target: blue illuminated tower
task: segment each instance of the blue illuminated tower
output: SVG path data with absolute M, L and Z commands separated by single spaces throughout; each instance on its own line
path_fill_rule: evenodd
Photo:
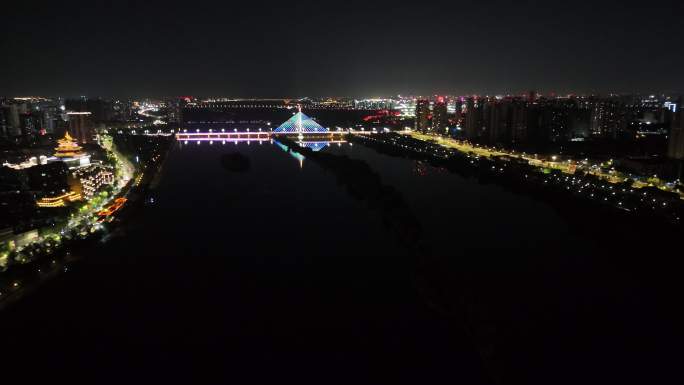
M 321 134 L 328 133 L 328 130 L 317 123 L 311 118 L 301 112 L 301 107 L 298 107 L 299 111 L 289 119 L 274 130 L 273 133 L 297 134 L 301 136 L 308 134 Z

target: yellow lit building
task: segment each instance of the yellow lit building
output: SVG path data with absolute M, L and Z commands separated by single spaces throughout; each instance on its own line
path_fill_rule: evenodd
M 62 158 L 76 158 L 85 155 L 82 148 L 76 142 L 70 135 L 67 131 L 64 138 L 58 140 L 58 146 L 55 150 L 55 157 Z
M 82 147 L 78 145 L 75 139 L 67 132 L 63 138 L 58 140 L 58 145 L 55 149 L 54 159 L 53 157 L 48 161 L 63 161 L 71 168 L 86 166 L 90 164 L 90 155 L 84 152 Z
M 72 172 L 72 177 L 70 181 L 71 189 L 81 197 L 89 201 L 97 192 L 101 191 L 104 187 L 114 185 L 114 172 L 109 168 L 101 165 L 93 164 L 86 167 L 81 167 Z
M 36 202 L 38 207 L 47 208 L 64 207 L 69 202 L 73 202 L 82 199 L 81 195 L 77 193 L 73 192 L 68 192 L 60 196 L 52 197 L 46 197 L 42 198 Z

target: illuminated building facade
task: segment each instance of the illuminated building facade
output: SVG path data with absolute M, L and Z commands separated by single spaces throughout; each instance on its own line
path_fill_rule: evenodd
M 15 104 L 9 104 L 2 107 L 3 111 L 4 123 L 5 129 L 4 136 L 8 137 L 19 136 L 21 133 L 20 119 L 19 116 L 20 110 L 19 105 Z
M 400 111 L 401 116 L 408 117 L 415 117 L 416 106 L 415 100 L 411 98 L 400 98 L 396 104 L 396 110 Z
M 494 100 L 485 104 L 484 108 L 483 123 L 483 129 L 487 138 L 487 141 L 491 143 L 497 143 L 508 142 L 510 130 L 509 131 L 510 104 L 506 101 L 498 100 Z
M 186 99 L 182 98 L 178 98 L 167 101 L 168 113 L 168 122 L 174 124 L 180 128 L 183 124 L 183 110 L 187 105 Z
M 30 137 L 38 134 L 42 127 L 41 116 L 34 113 L 29 112 L 20 115 L 20 121 L 21 135 L 25 137 Z
M 430 122 L 429 118 L 430 112 L 429 100 L 419 100 L 416 102 L 415 117 L 415 130 L 425 133 L 429 131 L 430 127 Z
M 6 137 L 8 136 L 7 125 L 7 121 L 5 115 L 5 110 L 4 108 L 0 108 L 0 137 Z
M 446 135 L 448 131 L 447 102 L 444 97 L 438 97 L 433 106 L 432 117 L 432 130 L 436 133 L 442 135 Z
M 669 139 L 667 155 L 670 159 L 684 160 L 684 110 L 680 108 L 676 115 L 675 119 L 673 121 Z
M 395 109 L 396 105 L 394 100 L 390 99 L 363 99 L 359 100 L 354 100 L 354 108 L 358 109 L 377 110 L 391 110 Z
M 591 117 L 591 131 L 593 135 L 616 139 L 624 132 L 627 124 L 624 118 L 624 109 L 620 102 L 616 100 L 609 99 L 595 102 Z
M 481 103 L 474 98 L 468 98 L 466 102 L 465 123 L 465 134 L 467 139 L 474 139 L 479 137 L 481 129 L 480 128 L 482 113 Z
M 12 163 L 6 162 L 2 163 L 2 167 L 7 167 L 16 170 L 21 170 L 29 168 L 35 166 L 40 165 L 44 165 L 48 163 L 48 158 L 43 155 L 38 157 L 34 156 L 23 162 L 17 163 Z
M 72 191 L 80 195 L 89 201 L 97 192 L 101 191 L 104 187 L 113 185 L 114 181 L 114 173 L 108 168 L 101 165 L 94 164 L 86 167 L 79 168 L 72 172 L 70 183 Z
M 65 207 L 69 203 L 81 200 L 81 196 L 77 193 L 69 191 L 61 195 L 52 197 L 44 197 L 36 201 L 36 206 L 43 208 L 50 208 Z

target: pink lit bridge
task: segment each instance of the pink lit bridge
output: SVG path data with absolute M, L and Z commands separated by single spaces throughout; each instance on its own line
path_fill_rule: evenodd
M 281 133 L 266 131 L 249 131 L 247 132 L 179 132 L 175 134 L 176 139 L 180 141 L 229 141 L 236 142 L 267 141 L 272 139 L 276 139 L 280 136 L 297 136 L 298 133 Z M 304 134 L 303 136 L 309 138 L 313 141 L 327 141 L 332 143 L 341 142 L 345 142 L 341 137 L 346 134 L 361 135 L 370 135 L 378 133 L 377 131 L 345 130 L 343 131 L 330 131 L 324 134 Z M 403 131 L 395 131 L 399 133 L 406 133 Z
M 178 141 L 197 142 L 261 142 L 270 141 L 276 139 L 280 136 L 291 136 L 289 135 L 276 134 L 269 132 L 223 132 L 219 133 L 197 132 L 195 133 L 176 133 L 176 138 Z M 343 133 L 335 134 L 331 134 L 311 136 L 306 135 L 308 142 L 347 143 L 342 138 Z

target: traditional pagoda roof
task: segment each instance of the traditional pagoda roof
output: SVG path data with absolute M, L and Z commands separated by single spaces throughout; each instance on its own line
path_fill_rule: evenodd
M 63 138 L 58 140 L 58 147 L 55 148 L 55 157 L 64 158 L 69 158 L 76 157 L 84 155 L 82 148 L 77 143 L 70 135 L 68 131 Z
M 303 134 L 320 133 L 328 133 L 329 131 L 316 122 L 311 118 L 299 111 L 289 119 L 274 130 L 273 133 L 299 133 Z

